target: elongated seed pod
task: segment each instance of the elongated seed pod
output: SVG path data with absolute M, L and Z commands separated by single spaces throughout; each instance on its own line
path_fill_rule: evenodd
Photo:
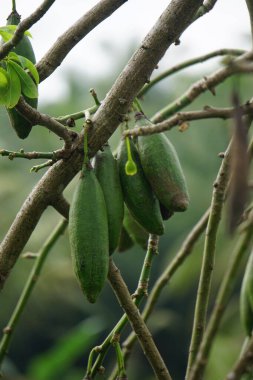
M 118 168 L 117 163 L 111 152 L 109 145 L 105 145 L 102 150 L 97 153 L 93 161 L 93 164 L 96 176 L 102 188 L 105 200 L 107 212 L 108 221 L 109 237 L 109 253 L 112 254 L 115 250 L 118 244 L 123 220 L 124 212 L 124 208 L 123 195 L 120 182 Z
M 173 212 L 185 211 L 188 206 L 189 198 L 184 175 L 175 149 L 165 134 L 161 133 L 147 136 L 139 136 L 137 144 L 141 162 L 145 175 L 151 185 L 152 189 L 163 206 L 167 209 L 168 213 Z M 136 126 L 142 126 L 152 124 L 141 112 L 136 115 Z
M 240 311 L 241 321 L 248 336 L 251 336 L 253 328 L 253 251 L 252 251 L 249 257 L 246 267 L 243 279 L 240 296 Z
M 99 295 L 104 285 L 108 273 L 109 257 L 109 245 L 108 228 L 106 207 L 103 193 L 100 185 L 90 164 L 84 166 L 72 200 L 69 216 L 69 236 L 72 260 L 76 275 L 81 287 L 89 302 L 94 303 Z
M 24 139 L 28 136 L 32 128 L 32 124 L 15 110 L 15 108 L 8 109 L 7 107 L 7 112 L 12 126 L 17 134 L 19 138 Z M 21 40 L 13 50 L 17 54 L 22 56 L 30 60 L 34 65 L 36 62 L 35 55 L 30 41 L 28 37 L 24 35 Z M 7 25 L 18 25 L 20 21 L 20 16 L 17 11 L 13 11 L 7 18 Z M 24 97 L 27 103 L 33 108 L 37 108 L 38 100 L 37 98 L 29 98 L 25 96 Z
M 120 178 L 125 202 L 129 210 L 137 221 L 146 230 L 150 233 L 160 235 L 164 234 L 164 227 L 162 217 L 160 212 L 159 203 L 151 188 L 151 187 L 144 175 L 137 150 L 131 139 L 130 142 L 131 154 L 137 168 L 136 174 L 132 175 L 127 175 L 126 172 L 125 167 L 128 160 L 127 150 L 125 141 L 121 141 L 118 150 L 118 161 Z

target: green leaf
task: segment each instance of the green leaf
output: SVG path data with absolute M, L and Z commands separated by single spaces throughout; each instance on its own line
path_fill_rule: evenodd
M 6 106 L 9 108 L 13 108 L 17 103 L 21 95 L 21 86 L 20 79 L 17 73 L 11 64 L 11 61 L 7 61 L 7 71 L 9 75 L 9 85 L 8 98 L 8 102 Z
M 18 63 L 25 69 L 29 70 L 29 71 L 32 76 L 34 80 L 37 85 L 39 84 L 39 75 L 37 70 L 35 66 L 30 60 L 23 56 L 17 54 L 13 52 L 11 52 L 8 54 L 8 58 Z
M 18 62 L 20 65 L 21 63 L 19 57 L 15 52 L 11 51 L 8 55 L 7 58 Z
M 38 96 L 38 90 L 36 85 L 32 79 L 24 69 L 14 61 L 10 60 L 9 63 L 11 65 L 18 75 L 20 79 L 21 85 L 21 89 L 23 94 L 29 98 L 37 98 Z
M 5 25 L 7 26 L 0 27 L 0 35 L 1 33 L 1 32 L 9 34 L 11 37 L 9 39 L 13 36 L 17 28 L 17 25 Z M 32 38 L 32 36 L 30 32 L 29 31 L 25 31 L 24 34 L 25 35 L 31 38 Z
M 2 38 L 4 42 L 8 42 L 13 36 L 14 35 L 10 33 L 2 30 L 1 28 L 0 30 L 0 35 Z
M 18 57 L 20 62 L 21 62 L 22 67 L 29 70 L 34 80 L 37 85 L 39 84 L 39 75 L 37 70 L 35 66 L 30 60 L 25 57 L 19 55 Z
M 9 75 L 6 70 L 1 67 L 0 68 L 0 104 L 4 105 L 8 102 L 7 98 L 9 87 Z

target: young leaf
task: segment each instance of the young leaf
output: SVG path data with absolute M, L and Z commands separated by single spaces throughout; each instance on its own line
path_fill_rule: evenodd
M 21 89 L 23 94 L 29 98 L 37 98 L 38 96 L 38 90 L 36 85 L 32 79 L 22 67 L 15 62 L 11 60 L 9 62 L 10 66 L 11 65 L 18 75 L 20 79 L 21 85 Z
M 2 38 L 4 42 L 8 42 L 13 36 L 13 34 L 3 30 L 2 29 L 1 27 L 0 31 L 0 35 Z
M 9 84 L 8 99 L 8 103 L 5 105 L 9 108 L 13 108 L 17 103 L 21 95 L 21 85 L 20 80 L 18 75 L 12 66 L 10 61 L 7 61 L 7 71 L 9 75 Z
M 21 63 L 19 57 L 15 52 L 11 51 L 8 55 L 8 59 L 10 59 L 15 61 L 19 63 L 20 65 Z
M 8 34 L 12 36 L 9 38 L 13 38 L 12 37 L 15 32 L 17 28 L 17 25 L 5 25 L 7 26 L 0 27 L 0 33 L 3 32 Z M 32 36 L 30 32 L 29 31 L 25 31 L 24 34 L 25 35 L 31 38 L 32 38 Z
M 28 59 L 24 57 L 19 55 L 18 57 L 21 64 L 24 69 L 28 69 L 30 72 L 37 85 L 39 84 L 39 75 L 37 70 L 34 64 Z
M 0 104 L 1 104 L 5 105 L 7 102 L 7 97 L 9 86 L 9 76 L 6 70 L 1 67 L 0 68 Z

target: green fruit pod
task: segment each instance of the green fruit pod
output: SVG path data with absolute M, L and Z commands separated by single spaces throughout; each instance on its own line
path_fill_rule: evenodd
M 12 109 L 7 108 L 7 112 L 10 120 L 11 125 L 14 129 L 19 138 L 23 139 L 27 138 L 32 128 L 32 124 L 25 118 L 14 109 L 16 108 L 10 108 Z M 17 54 L 22 56 L 30 60 L 34 65 L 36 62 L 35 55 L 30 41 L 28 37 L 24 35 L 21 40 L 13 50 Z M 18 25 L 20 21 L 20 16 L 15 9 L 7 18 L 7 25 Z M 24 96 L 25 101 L 32 107 L 36 109 L 38 104 L 38 98 L 29 98 Z
M 109 261 L 109 245 L 108 228 L 106 207 L 103 193 L 100 185 L 90 164 L 88 163 L 83 167 L 79 181 L 77 185 L 70 208 L 69 217 L 69 236 L 72 260 L 75 273 L 82 289 L 89 302 L 94 303 L 101 292 L 107 277 Z
M 160 212 L 159 203 L 151 188 L 151 187 L 144 175 L 137 149 L 131 140 L 129 140 L 132 158 L 136 166 L 136 174 L 132 175 L 126 175 L 126 164 L 128 161 L 128 156 L 126 144 L 123 139 L 119 145 L 117 158 L 118 158 L 119 173 L 125 202 L 129 210 L 138 223 L 151 234 L 162 235 L 164 232 L 164 227 L 162 217 Z
M 252 335 L 253 325 L 253 250 L 248 260 L 242 284 L 240 296 L 240 314 L 242 325 L 243 325 L 247 335 L 250 336 Z
M 185 178 L 175 149 L 165 134 L 160 133 L 146 136 L 138 136 L 137 144 L 141 162 L 145 175 L 149 182 L 155 194 L 163 206 L 172 213 L 185 211 L 188 207 L 189 199 Z M 153 124 L 141 113 L 136 113 L 136 127 L 151 125 Z
M 113 156 L 109 145 L 105 145 L 102 150 L 97 153 L 93 161 L 94 170 L 97 178 L 101 186 L 104 196 L 106 205 L 108 222 L 109 236 L 109 253 L 112 254 L 115 250 L 118 244 L 121 231 L 124 213 L 124 206 L 123 195 L 120 182 L 118 170 L 117 162 Z
M 141 247 L 145 250 L 147 249 L 149 235 L 147 231 L 136 221 L 127 208 L 126 206 L 124 216 L 123 225 L 129 236 L 133 242 Z

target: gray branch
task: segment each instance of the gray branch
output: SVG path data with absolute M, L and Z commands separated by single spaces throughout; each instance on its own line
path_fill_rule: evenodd
M 80 40 L 81 40 L 92 30 L 99 24 L 107 18 L 122 5 L 128 0 L 102 0 L 97 4 L 84 15 L 64 33 L 61 35 L 44 56 L 37 64 L 37 68 L 40 77 L 40 81 L 42 81 L 52 74 L 55 70 L 62 62 L 67 55 Z

